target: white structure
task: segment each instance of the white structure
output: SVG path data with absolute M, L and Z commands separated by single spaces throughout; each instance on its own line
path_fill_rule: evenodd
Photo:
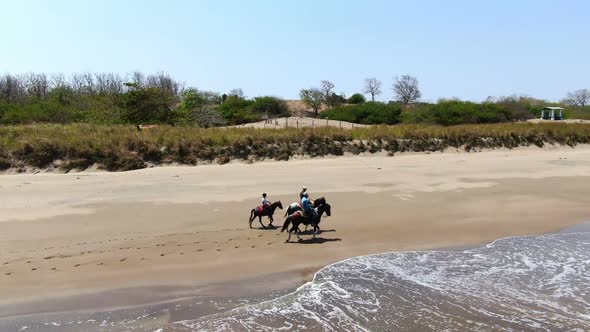
M 563 120 L 563 112 L 564 108 L 558 107 L 546 107 L 542 109 L 541 114 L 541 119 L 550 120 Z

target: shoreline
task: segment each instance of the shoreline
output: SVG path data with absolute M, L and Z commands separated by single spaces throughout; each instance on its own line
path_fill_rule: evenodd
M 308 282 L 316 271 L 327 265 L 353 257 L 389 252 L 471 247 L 508 236 L 551 233 L 590 220 L 587 208 L 588 187 L 584 185 L 590 178 L 590 147 L 546 150 L 493 151 L 478 153 L 442 153 L 407 155 L 397 157 L 346 157 L 280 162 L 200 167 L 167 167 L 120 173 L 21 175 L 4 177 L 0 194 L 2 201 L 0 220 L 0 287 L 3 297 L 0 311 L 14 315 L 38 312 L 32 316 L 45 315 L 61 301 L 66 315 L 75 303 L 75 309 L 110 308 L 138 308 L 144 305 L 167 306 L 170 299 L 223 295 L 224 288 L 234 295 L 255 295 L 270 289 L 280 292 Z M 324 231 L 316 242 L 283 244 L 287 235 L 276 230 L 247 229 L 247 213 L 258 201 L 255 191 L 262 188 L 271 194 L 271 199 L 290 203 L 301 184 L 307 185 L 314 194 L 325 196 L 333 207 L 333 216 L 322 221 Z M 277 227 L 282 223 L 283 209 L 275 214 Z
M 313 281 L 319 271 L 334 265 L 353 259 L 378 255 L 413 252 L 456 252 L 461 252 L 488 246 L 498 241 L 515 238 L 544 235 L 590 232 L 590 221 L 585 221 L 547 233 L 514 235 L 472 245 L 462 245 L 449 247 L 385 252 L 351 257 L 331 263 L 316 269 L 312 272 L 308 270 L 305 278 L 289 280 L 291 284 L 270 288 L 260 285 L 254 292 L 234 293 L 242 284 L 254 281 L 250 279 L 239 280 L 225 283 L 201 286 L 201 289 L 213 289 L 215 294 L 207 291 L 202 293 L 196 292 L 190 296 L 170 298 L 155 302 L 148 302 L 126 307 L 114 308 L 76 309 L 80 303 L 92 303 L 93 299 L 117 294 L 122 297 L 125 292 L 135 293 L 151 292 L 158 287 L 133 289 L 115 289 L 99 293 L 92 293 L 75 297 L 49 300 L 47 305 L 52 306 L 56 303 L 68 303 L 71 307 L 58 311 L 43 311 L 24 314 L 7 315 L 0 318 L 0 327 L 21 328 L 27 324 L 47 325 L 49 321 L 65 321 L 77 315 L 78 319 L 86 316 L 90 322 L 93 316 L 107 313 L 112 317 L 135 317 L 141 312 L 151 312 L 154 316 L 159 311 L 163 312 L 168 311 L 172 308 L 186 307 L 190 302 L 189 309 L 181 310 L 175 309 L 175 315 L 167 317 L 168 321 L 165 326 L 186 320 L 197 320 L 202 318 L 221 314 L 250 305 L 257 305 L 264 302 L 277 300 L 295 293 L 304 286 Z M 263 279 L 279 277 L 290 272 L 285 272 L 258 276 Z M 178 293 L 173 287 L 161 287 L 165 292 Z M 15 307 L 30 305 L 28 302 Z M 199 308 L 195 304 L 204 304 Z

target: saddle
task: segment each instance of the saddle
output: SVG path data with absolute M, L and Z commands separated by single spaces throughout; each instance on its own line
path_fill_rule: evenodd
M 263 212 L 264 208 L 265 207 L 261 205 L 257 207 L 257 211 L 259 214 Z

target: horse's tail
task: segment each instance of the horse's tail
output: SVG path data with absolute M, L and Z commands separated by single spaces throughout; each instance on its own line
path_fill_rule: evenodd
M 290 208 L 287 208 L 285 212 L 284 218 L 285 216 L 286 218 L 289 212 Z
M 249 219 L 249 222 L 253 220 L 254 218 L 255 209 L 252 209 L 251 212 Z
M 285 221 L 281 230 L 281 232 L 283 232 L 288 229 L 289 225 L 291 222 L 291 216 L 288 216 Z

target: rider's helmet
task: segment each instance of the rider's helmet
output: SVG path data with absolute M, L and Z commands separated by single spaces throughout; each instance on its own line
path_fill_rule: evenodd
M 307 189 L 306 185 L 305 187 L 304 185 L 302 188 L 303 191 L 306 191 Z

